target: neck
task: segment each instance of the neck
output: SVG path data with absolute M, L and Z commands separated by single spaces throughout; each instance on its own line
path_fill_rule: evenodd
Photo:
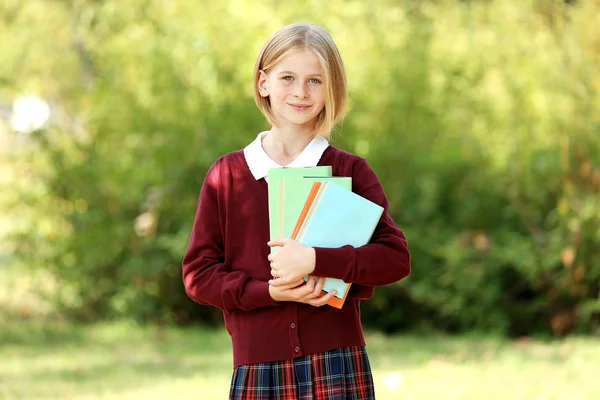
M 312 129 L 305 129 L 294 127 L 279 127 L 273 126 L 268 135 L 263 140 L 262 147 L 269 157 L 279 164 L 284 166 L 292 162 L 306 147 L 314 137 L 312 133 Z

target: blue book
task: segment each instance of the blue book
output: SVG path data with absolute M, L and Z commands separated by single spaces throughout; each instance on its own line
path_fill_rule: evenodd
M 281 237 L 290 238 L 295 227 L 300 214 L 305 204 L 307 197 L 311 190 L 314 182 L 318 181 L 321 182 L 326 181 L 335 183 L 345 188 L 346 190 L 351 191 L 352 185 L 352 178 L 348 177 L 330 177 L 326 178 L 312 177 L 304 177 L 300 178 L 283 178 L 280 185 L 281 198 L 282 200 L 279 205 L 280 221 L 282 228 Z
M 367 199 L 332 182 L 325 181 L 314 183 L 291 237 L 307 246 L 314 247 L 337 248 L 347 245 L 358 247 L 368 244 L 383 213 L 383 208 Z M 342 307 L 350 288 L 350 284 L 336 278 L 326 278 L 323 291 L 328 292 L 335 289 L 337 293 L 328 304 L 338 308 Z

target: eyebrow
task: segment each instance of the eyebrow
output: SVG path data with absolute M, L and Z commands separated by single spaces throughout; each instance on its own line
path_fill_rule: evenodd
M 295 75 L 297 74 L 291 71 L 282 71 L 279 74 L 279 75 L 284 74 L 288 74 Z M 321 77 L 321 74 L 317 73 L 315 74 L 308 74 L 308 76 Z

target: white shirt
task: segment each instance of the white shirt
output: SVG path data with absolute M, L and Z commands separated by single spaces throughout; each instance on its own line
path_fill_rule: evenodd
M 268 170 L 271 168 L 279 168 L 283 167 L 274 161 L 267 155 L 262 146 L 262 140 L 270 131 L 265 131 L 258 134 L 255 140 L 244 148 L 244 155 L 248 166 L 255 179 L 258 180 L 263 178 L 267 181 Z M 330 145 L 324 137 L 316 136 L 296 158 L 289 164 L 285 167 L 313 167 L 317 165 L 324 151 Z

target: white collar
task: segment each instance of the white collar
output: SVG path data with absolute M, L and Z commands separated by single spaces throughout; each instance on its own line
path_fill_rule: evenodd
M 279 168 L 283 167 L 274 161 L 267 155 L 262 146 L 262 140 L 270 131 L 265 131 L 258 134 L 257 138 L 244 148 L 244 154 L 248 167 L 256 180 L 263 178 L 267 179 L 268 170 L 272 168 Z M 299 155 L 289 164 L 285 167 L 313 167 L 317 165 L 324 151 L 329 145 L 328 141 L 322 137 L 318 136 L 313 139 Z

